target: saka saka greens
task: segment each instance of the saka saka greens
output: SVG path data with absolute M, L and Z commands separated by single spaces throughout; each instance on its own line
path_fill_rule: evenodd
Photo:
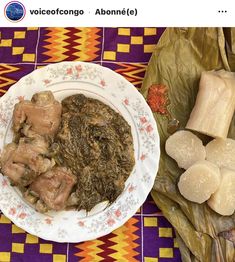
M 53 145 L 56 151 L 55 155 L 55 159 L 58 165 L 65 166 L 70 169 L 77 178 L 77 183 L 73 192 L 68 199 L 68 205 L 74 207 L 79 210 L 84 209 L 88 211 L 92 209 L 98 203 L 106 200 L 112 203 L 120 195 L 124 188 L 125 182 L 129 176 L 133 168 L 135 162 L 134 157 L 133 141 L 130 127 L 123 117 L 108 106 L 101 102 L 95 99 L 89 98 L 81 94 L 77 94 L 66 98 L 62 102 L 62 118 L 60 128 L 55 138 L 55 144 Z

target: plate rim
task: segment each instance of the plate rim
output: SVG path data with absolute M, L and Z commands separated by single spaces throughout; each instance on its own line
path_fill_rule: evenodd
M 69 61 L 64 61 L 62 62 L 49 64 L 41 68 L 37 69 L 22 77 L 8 89 L 8 91 L 0 99 L 0 105 L 2 102 L 2 100 L 13 93 L 15 89 L 19 85 L 26 79 L 31 75 L 36 75 L 47 68 L 51 68 L 59 66 L 68 65 L 74 66 L 75 65 L 88 65 L 96 67 L 100 69 L 108 72 L 112 75 L 113 74 L 120 79 L 125 82 L 128 86 L 132 87 L 132 92 L 135 92 L 142 104 L 144 104 L 146 110 L 148 114 L 151 119 L 151 123 L 155 132 L 157 144 L 156 150 L 157 152 L 154 159 L 156 172 L 155 176 L 151 184 L 151 188 L 145 196 L 144 199 L 142 196 L 140 203 L 137 205 L 140 207 L 142 206 L 146 199 L 153 186 L 154 180 L 156 177 L 159 166 L 160 156 L 160 141 L 159 134 L 156 121 L 155 120 L 152 112 L 150 108 L 144 98 L 139 92 L 136 87 L 120 74 L 109 68 L 96 63 L 91 62 Z M 90 236 L 88 235 L 81 240 L 77 239 L 69 240 L 69 236 L 62 240 L 55 237 L 51 239 L 50 235 L 44 235 L 44 232 L 41 231 L 37 233 L 28 226 L 26 224 L 25 227 L 21 225 L 19 219 L 8 214 L 6 214 L 8 210 L 2 210 L 2 207 L 0 206 L 2 213 L 8 218 L 17 226 L 21 228 L 30 234 L 35 235 L 43 239 L 51 241 L 55 241 L 61 243 L 69 242 L 70 243 L 76 243 L 95 239 L 101 237 L 110 233 L 114 230 L 118 228 L 128 221 L 136 212 L 139 208 L 134 208 L 130 210 L 125 218 L 118 222 L 113 226 L 112 226 L 102 234 L 98 233 L 94 233 Z M 2 178 L 4 176 L 0 173 Z

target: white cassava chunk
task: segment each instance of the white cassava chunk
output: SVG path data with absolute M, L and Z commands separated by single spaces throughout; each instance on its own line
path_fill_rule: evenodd
M 195 135 L 189 131 L 186 131 L 182 130 L 175 133 L 168 138 L 166 142 L 165 147 L 167 154 L 174 159 L 177 163 L 179 167 L 186 169 L 190 167 L 191 165 L 200 160 L 204 160 L 206 155 L 205 148 L 203 145 L 201 140 Z
M 227 167 L 227 168 L 235 170 L 235 140 L 228 138 L 224 140 L 218 138 L 213 140 L 206 145 L 206 159 L 211 162 L 215 163 L 218 167 Z
M 218 167 L 214 164 L 206 160 L 202 160 L 197 162 L 185 171 L 181 176 L 179 181 L 178 186 L 180 192 L 185 198 L 189 200 L 200 204 L 204 202 L 209 199 L 212 194 L 218 189 L 220 182 L 220 171 Z
M 220 185 L 218 189 L 211 197 L 207 202 L 210 207 L 215 211 L 220 214 L 226 216 L 232 215 L 234 213 L 235 209 L 235 171 L 224 168 L 222 168 L 221 171 L 221 180 Z
M 200 81 L 199 85 L 199 89 L 194 107 L 189 118 L 186 128 L 200 132 L 210 136 L 215 137 L 226 138 L 227 136 L 231 120 L 234 113 L 235 107 L 235 73 L 222 70 L 214 71 L 202 72 Z

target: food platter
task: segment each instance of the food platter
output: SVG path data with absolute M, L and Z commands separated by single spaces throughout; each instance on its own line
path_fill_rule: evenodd
M 93 63 L 75 62 L 64 62 L 56 64 L 52 64 L 37 70 L 24 77 L 11 87 L 5 95 L 0 100 L 0 153 L 6 143 L 11 142 L 13 134 L 11 130 L 12 120 L 12 112 L 15 104 L 21 100 L 26 99 L 31 99 L 32 95 L 40 91 L 51 90 L 58 101 L 70 95 L 81 93 L 91 98 L 95 98 L 108 105 L 122 115 L 131 127 L 134 144 L 135 158 L 135 166 L 130 176 L 126 182 L 124 191 L 113 204 L 101 203 L 96 206 L 88 213 L 84 211 L 71 211 L 49 212 L 45 214 L 39 213 L 24 200 L 21 194 L 16 188 L 11 186 L 7 178 L 0 174 L 0 188 L 1 192 L 0 203 L 0 208 L 7 217 L 18 226 L 32 234 L 45 239 L 60 242 L 79 242 L 94 239 L 107 234 L 114 230 L 126 222 L 137 210 L 144 202 L 153 185 L 157 173 L 160 154 L 159 137 L 155 120 L 150 109 L 144 99 L 131 83 L 130 83 L 121 76 L 109 69 Z

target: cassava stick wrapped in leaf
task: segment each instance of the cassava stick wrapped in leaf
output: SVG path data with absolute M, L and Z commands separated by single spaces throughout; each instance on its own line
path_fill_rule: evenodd
M 231 120 L 234 112 L 235 106 L 235 73 L 222 70 L 214 71 L 202 72 L 196 102 L 189 118 L 186 128 L 200 132 L 213 137 L 217 137 L 225 139 L 227 136 Z

